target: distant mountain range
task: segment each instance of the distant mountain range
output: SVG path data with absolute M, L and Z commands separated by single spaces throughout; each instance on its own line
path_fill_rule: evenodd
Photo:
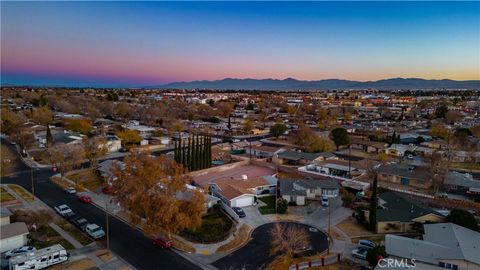
M 341 90 L 350 89 L 368 89 L 391 90 L 420 89 L 480 89 L 480 80 L 457 81 L 448 79 L 438 80 L 429 80 L 417 78 L 396 78 L 373 81 L 368 81 L 364 82 L 338 79 L 330 79 L 310 81 L 306 81 L 289 78 L 283 80 L 275 79 L 242 79 L 226 78 L 221 80 L 210 81 L 204 80 L 200 81 L 182 82 L 176 82 L 163 85 L 152 86 L 148 86 L 144 88 L 179 89 L 207 89 L 230 90 L 320 90 L 337 89 Z

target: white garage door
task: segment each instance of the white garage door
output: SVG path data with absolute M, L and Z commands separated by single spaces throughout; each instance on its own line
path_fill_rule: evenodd
M 23 235 L 18 235 L 20 236 L 15 236 L 1 240 L 0 245 L 0 252 L 2 252 L 2 253 L 10 250 L 16 248 L 20 247 L 26 244 L 26 243 L 24 240 Z
M 253 205 L 253 197 L 251 196 L 243 196 L 238 198 L 237 198 L 233 201 L 232 202 L 232 207 L 243 207 Z

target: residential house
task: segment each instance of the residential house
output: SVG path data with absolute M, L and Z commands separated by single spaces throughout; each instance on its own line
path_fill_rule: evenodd
M 114 174 L 113 173 L 113 169 L 115 165 L 117 165 L 121 167 L 119 168 L 124 168 L 126 164 L 121 161 L 117 160 L 104 160 L 98 164 L 98 166 L 97 170 L 98 170 L 100 174 L 108 184 L 111 184 L 111 181 L 117 180 Z
M 390 191 L 379 194 L 378 206 L 382 208 L 377 210 L 377 223 L 376 232 L 379 233 L 406 232 L 411 232 L 416 230 L 419 223 L 434 222 L 445 222 L 445 216 L 422 204 L 397 193 Z M 369 212 L 368 210 L 364 212 L 368 221 Z
M 334 180 L 327 179 L 327 180 L 299 179 L 287 180 L 289 179 L 280 179 L 279 184 L 280 195 L 289 202 L 294 202 L 298 205 L 305 205 L 307 200 L 314 200 L 321 199 L 322 196 L 327 197 L 337 197 L 339 193 L 339 187 L 338 183 Z
M 429 189 L 432 185 L 432 174 L 429 168 L 401 163 L 390 163 L 380 166 L 378 169 L 378 180 L 381 182 L 389 182 L 394 184 L 398 184 L 423 189 Z
M 130 120 L 126 126 L 126 128 L 130 130 L 134 130 L 138 132 L 140 136 L 144 139 L 148 139 L 153 136 L 154 132 L 155 132 L 155 128 L 148 126 L 144 125 L 140 125 L 139 121 L 134 120 Z
M 0 239 L 0 253 L 6 252 L 6 251 L 26 245 L 28 241 L 27 236 L 29 232 L 27 227 L 24 222 L 18 222 L 10 223 L 10 217 L 12 214 L 7 208 L 1 207 L 1 216 Z
M 217 181 L 209 184 L 209 188 L 213 196 L 220 198 L 224 203 L 231 207 L 243 207 L 253 205 L 256 201 L 256 196 L 261 196 L 275 194 L 276 190 L 277 182 L 276 178 L 272 176 L 267 176 L 250 179 L 246 176 L 241 179 L 230 179 Z
M 480 270 L 480 233 L 460 226 L 452 223 L 438 223 L 436 224 L 423 224 L 425 233 L 423 235 L 422 240 L 389 234 L 386 235 L 385 240 L 386 251 L 391 257 L 404 258 L 414 258 L 416 261 L 434 266 L 438 266 L 438 269 L 469 270 Z
M 309 153 L 300 151 L 288 150 L 278 152 L 275 154 L 273 159 L 274 163 L 281 165 L 305 165 L 326 160 L 339 159 L 332 153 L 328 152 L 314 153 Z
M 272 158 L 277 152 L 281 151 L 282 148 L 272 146 L 262 145 L 254 145 L 250 146 L 250 145 L 245 148 L 247 154 L 252 155 L 257 158 Z
M 452 171 L 446 175 L 442 186 L 442 190 L 444 190 L 450 193 L 460 194 L 464 195 L 469 194 L 476 194 L 480 193 L 480 180 L 474 179 L 472 175 L 467 173 L 463 173 Z
M 106 147 L 107 147 L 109 153 L 114 152 L 116 152 L 120 150 L 122 146 L 121 143 L 121 139 L 114 135 L 108 135 L 105 137 L 107 141 L 106 143 Z
M 353 138 L 351 144 L 351 149 L 360 150 L 369 153 L 378 153 L 383 152 L 387 144 L 383 142 L 378 142 Z
M 399 144 L 392 144 L 392 145 L 384 149 L 384 152 L 389 155 L 398 157 L 402 157 L 407 155 L 409 153 L 414 153 L 417 147 L 415 146 Z

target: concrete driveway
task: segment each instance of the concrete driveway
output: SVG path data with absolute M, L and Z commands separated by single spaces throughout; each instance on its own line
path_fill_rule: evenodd
M 249 207 L 244 207 L 242 208 L 247 216 L 243 218 L 240 218 L 240 223 L 242 224 L 246 224 L 253 228 L 253 229 L 258 227 L 269 222 L 265 217 L 265 216 L 261 214 L 258 210 L 257 206 L 247 206 Z

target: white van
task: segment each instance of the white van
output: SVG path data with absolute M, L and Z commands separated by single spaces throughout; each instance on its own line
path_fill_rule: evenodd
M 14 257 L 9 260 L 9 270 L 16 270 L 39 269 L 43 269 L 53 265 L 58 264 L 64 262 L 68 260 L 69 255 L 63 246 L 57 244 L 52 246 L 42 249 L 24 254 Z

